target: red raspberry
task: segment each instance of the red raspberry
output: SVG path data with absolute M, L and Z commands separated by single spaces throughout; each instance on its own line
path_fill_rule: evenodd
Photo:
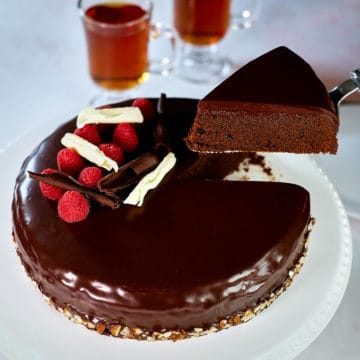
M 139 108 L 144 118 L 144 121 L 148 121 L 152 119 L 154 115 L 155 110 L 153 105 L 148 99 L 144 98 L 137 98 L 132 102 L 132 106 L 137 107 Z
M 84 220 L 88 215 L 90 210 L 90 206 L 88 201 L 85 196 L 80 193 L 76 191 L 66 191 L 60 199 L 59 198 L 57 209 L 58 207 L 58 213 L 61 219 L 69 223 L 78 222 Z
M 78 179 L 79 182 L 87 187 L 96 188 L 97 184 L 97 183 L 103 176 L 101 169 L 95 166 L 88 166 L 90 167 L 85 167 L 80 173 Z
M 134 151 L 138 146 L 139 141 L 136 132 L 132 126 L 128 123 L 121 123 L 116 126 L 116 127 L 113 134 L 113 142 L 121 147 L 124 151 L 129 152 Z
M 105 143 L 100 145 L 99 144 L 99 149 L 107 156 L 116 162 L 120 165 L 123 161 L 124 159 L 124 155 L 123 151 L 121 147 L 115 144 L 111 143 Z
M 85 163 L 84 161 L 78 153 L 73 150 L 69 148 L 63 148 L 58 152 L 57 157 L 57 165 L 60 171 L 64 172 L 75 177 L 77 177 L 81 170 L 85 167 Z
M 96 126 L 96 125 L 91 124 L 87 124 L 80 128 L 77 128 L 74 132 L 75 134 L 92 143 L 98 146 L 101 142 L 101 140 L 99 132 Z
M 53 200 L 57 200 L 63 195 L 64 191 L 63 189 L 54 186 L 49 184 L 42 181 L 39 182 L 40 189 L 43 195 L 44 196 L 49 199 Z M 56 171 L 53 169 L 49 168 L 42 170 L 41 174 L 48 174 L 53 173 Z

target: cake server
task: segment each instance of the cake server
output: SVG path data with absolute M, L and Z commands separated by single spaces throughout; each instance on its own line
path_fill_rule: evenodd
M 338 112 L 338 108 L 341 102 L 347 97 L 357 91 L 360 90 L 360 68 L 357 69 L 350 72 L 350 78 L 339 85 L 335 87 L 331 90 L 329 91 L 329 95 L 335 106 Z

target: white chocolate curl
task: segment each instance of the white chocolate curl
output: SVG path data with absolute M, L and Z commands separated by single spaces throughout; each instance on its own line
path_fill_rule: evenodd
M 113 169 L 116 173 L 118 170 L 118 164 L 113 160 L 105 155 L 97 146 L 75 134 L 71 133 L 66 133 L 61 140 L 62 145 L 75 151 L 81 156 L 100 167 L 101 167 L 109 171 Z
M 124 201 L 123 203 L 130 205 L 142 206 L 145 197 L 148 192 L 149 191 L 157 187 L 162 180 L 166 175 L 174 166 L 176 162 L 176 158 L 174 153 L 169 152 L 158 165 L 155 169 L 143 177 L 140 181 Z
M 87 124 L 96 124 L 100 123 L 107 124 L 132 123 L 143 123 L 143 115 L 138 107 L 112 107 L 110 108 L 99 109 L 89 108 L 81 110 L 77 118 L 76 126 L 79 128 Z

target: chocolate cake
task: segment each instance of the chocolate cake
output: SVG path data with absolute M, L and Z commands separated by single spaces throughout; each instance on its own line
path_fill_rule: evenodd
M 64 133 L 75 130 L 75 119 L 64 124 L 42 142 L 25 160 L 16 181 L 12 207 L 13 217 L 13 235 L 19 257 L 27 273 L 41 291 L 50 304 L 73 320 L 101 333 L 120 337 L 150 340 L 176 340 L 213 333 L 248 320 L 268 306 L 291 284 L 294 275 L 298 273 L 304 260 L 309 229 L 311 223 L 309 193 L 299 185 L 285 183 L 224 181 L 223 177 L 237 168 L 240 161 L 255 154 L 219 154 L 199 155 L 187 150 L 182 138 L 188 131 L 196 112 L 197 100 L 167 99 L 166 128 L 160 137 L 171 139 L 171 146 L 178 160 L 174 168 L 157 188 L 150 193 L 141 207 L 122 205 L 115 209 L 93 203 L 90 214 L 84 221 L 69 224 L 58 217 L 55 202 L 42 196 L 38 182 L 32 179 L 28 172 L 40 173 L 43 169 L 56 167 L 56 155 L 61 147 L 60 140 Z M 150 150 L 152 142 L 144 136 L 141 140 L 146 148 L 140 151 Z M 142 132 L 141 124 L 136 131 Z
M 214 89 L 199 102 L 196 118 L 187 139 L 187 144 L 193 151 L 202 152 L 247 151 L 259 151 L 305 153 L 337 153 L 337 134 L 339 122 L 336 110 L 325 87 L 313 70 L 303 59 L 286 47 L 278 47 L 245 65 Z

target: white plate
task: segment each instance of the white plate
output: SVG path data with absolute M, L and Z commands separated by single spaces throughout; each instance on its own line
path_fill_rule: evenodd
M 11 216 L 10 205 L 14 180 L 24 156 L 51 130 L 44 128 L 25 137 L 21 143 L 15 144 L 0 156 L 0 168 L 2 172 L 0 179 L 1 192 L 0 213 L 2 224 L 0 228 L 1 239 L 0 246 L 0 291 L 1 295 L 0 318 L 0 351 L 11 359 L 141 359 L 240 359 L 291 359 L 301 352 L 320 334 L 335 312 L 343 296 L 348 280 L 351 266 L 352 248 L 348 221 L 342 204 L 333 187 L 317 167 L 314 161 L 305 156 L 281 154 L 268 156 L 268 160 L 282 176 L 282 180 L 301 184 L 311 192 L 312 212 L 317 221 L 311 236 L 309 251 L 303 268 L 289 289 L 277 299 L 272 306 L 247 323 L 206 337 L 176 342 L 159 342 L 155 343 L 116 339 L 99 335 L 69 321 L 65 317 L 48 306 L 23 272 L 11 241 Z
M 314 157 L 319 166 L 325 171 L 330 179 L 333 183 L 340 195 L 347 211 L 350 215 L 360 219 L 360 105 L 342 105 L 340 108 L 340 127 L 338 136 L 339 146 L 337 155 L 316 155 Z

